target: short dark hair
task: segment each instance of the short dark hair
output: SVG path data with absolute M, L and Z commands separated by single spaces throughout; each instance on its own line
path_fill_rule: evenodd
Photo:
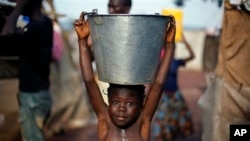
M 145 95 L 145 86 L 143 85 L 126 85 L 116 84 L 110 83 L 109 87 L 107 91 L 108 91 L 108 98 L 110 97 L 111 93 L 114 88 L 124 88 L 132 90 L 136 92 L 136 97 L 137 95 L 139 99 L 142 103 L 143 102 Z
M 131 7 L 132 5 L 132 0 L 124 0 L 124 5 Z
M 132 5 L 132 0 L 109 0 L 109 4 L 111 1 L 119 2 L 118 3 L 123 6 L 127 6 L 131 7 Z

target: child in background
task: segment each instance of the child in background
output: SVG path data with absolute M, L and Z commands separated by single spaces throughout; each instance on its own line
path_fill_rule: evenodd
M 193 126 L 192 121 L 191 114 L 186 103 L 181 91 L 180 91 L 178 83 L 178 69 L 183 66 L 185 66 L 187 62 L 191 61 L 194 57 L 194 54 L 189 44 L 186 40 L 183 34 L 182 35 L 182 41 L 184 44 L 189 54 L 187 57 L 179 59 L 173 58 L 170 66 L 168 75 L 166 81 L 164 85 L 162 98 L 155 115 L 155 119 L 153 123 L 153 135 L 154 141 L 164 141 L 162 140 L 172 141 L 181 138 L 185 138 L 193 134 Z M 165 54 L 163 50 L 162 55 Z

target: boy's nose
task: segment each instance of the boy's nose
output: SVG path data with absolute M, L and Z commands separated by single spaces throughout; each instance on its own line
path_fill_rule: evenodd
M 120 104 L 118 110 L 121 111 L 126 111 L 126 108 L 124 104 Z

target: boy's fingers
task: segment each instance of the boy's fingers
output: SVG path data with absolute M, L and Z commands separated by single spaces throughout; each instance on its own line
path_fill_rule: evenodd
M 173 17 L 174 16 L 170 15 L 169 16 L 170 23 L 172 21 Z
M 74 21 L 75 26 L 78 22 L 78 20 L 74 20 Z
M 85 19 L 85 15 L 88 13 L 84 11 L 81 13 L 79 20 L 80 19 L 82 21 L 86 20 Z
M 172 15 L 170 15 L 171 19 L 171 21 L 174 21 L 175 19 L 176 18 Z
M 74 25 L 80 25 L 80 22 L 76 20 L 74 23 Z
M 172 23 L 173 21 L 173 25 L 177 24 L 176 23 L 176 22 L 174 17 Z
M 170 16 L 170 23 L 173 25 L 175 25 L 175 17 L 171 15 Z

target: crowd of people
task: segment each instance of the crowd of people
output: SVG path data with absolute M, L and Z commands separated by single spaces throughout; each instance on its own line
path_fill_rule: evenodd
M 179 78 L 178 72 L 179 68 L 185 66 L 190 60 L 194 59 L 195 55 L 185 36 L 182 36 L 182 40 L 190 56 L 182 59 L 175 58 L 175 49 L 176 43 L 175 39 L 176 27 L 174 16 L 169 16 L 169 24 L 166 24 L 164 41 L 165 43 L 160 56 L 160 64 L 155 75 L 155 81 L 151 84 L 127 85 L 106 82 L 105 88 L 101 85 L 92 63 L 95 61 L 93 54 L 89 23 L 85 18 L 86 12 L 79 13 L 79 19 L 76 19 L 73 24 L 79 47 L 79 59 L 77 73 L 81 75 L 81 79 L 77 79 L 76 85 L 81 88 L 70 104 L 66 104 L 67 99 L 64 95 L 70 95 L 71 91 L 67 91 L 68 94 L 63 93 L 58 89 L 63 89 L 63 85 L 59 84 L 62 71 L 62 60 L 65 49 L 65 40 L 69 40 L 64 35 L 62 30 L 59 26 L 56 18 L 51 18 L 48 13 L 43 11 L 43 0 L 17 0 L 15 6 L 1 25 L 0 37 L 7 37 L 18 43 L 14 52 L 18 54 L 18 76 L 19 84 L 17 97 L 19 117 L 22 139 L 25 141 L 45 141 L 47 136 L 52 136 L 55 134 L 63 134 L 64 130 L 84 127 L 94 114 L 97 121 L 97 136 L 98 140 L 118 141 L 116 140 L 129 141 L 151 140 L 156 141 L 169 141 L 184 140 L 188 137 L 194 135 L 194 126 L 192 114 L 180 89 L 178 80 Z M 249 92 L 250 78 L 245 76 L 250 72 L 249 68 L 250 67 L 248 53 L 250 53 L 249 47 L 250 28 L 246 23 L 250 22 L 250 16 L 246 9 L 231 4 L 229 0 L 225 0 L 224 5 L 224 15 L 218 57 L 218 62 L 214 71 L 211 75 L 205 92 L 198 101 L 198 105 L 201 109 L 202 141 L 229 141 L 229 126 L 233 124 L 249 124 L 250 95 Z M 109 0 L 107 6 L 108 14 L 129 14 L 132 6 L 132 0 Z M 20 16 L 24 17 L 28 24 L 20 28 L 16 26 Z M 0 112 L 0 128 L 4 128 L 4 115 Z M 51 68 L 54 68 L 55 78 L 51 81 Z M 53 91 L 50 90 L 56 87 L 60 88 Z M 104 94 L 102 89 L 106 89 Z

